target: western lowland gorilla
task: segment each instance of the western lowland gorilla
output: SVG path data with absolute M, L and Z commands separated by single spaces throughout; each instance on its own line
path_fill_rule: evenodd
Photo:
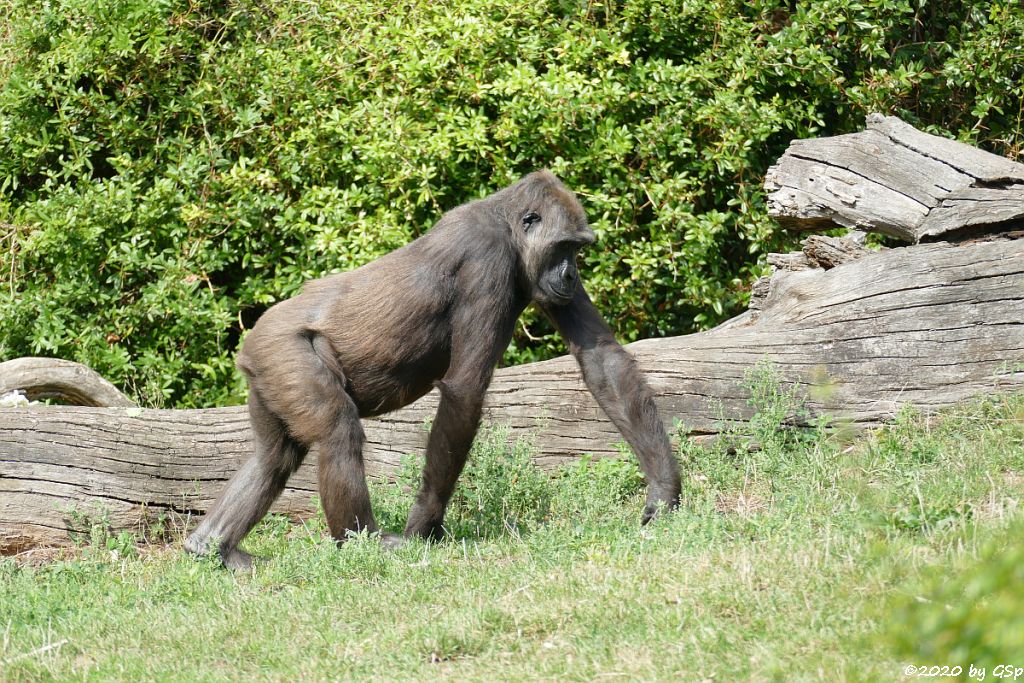
M 321 501 L 332 536 L 340 542 L 352 531 L 377 532 L 361 457 L 364 439 L 360 418 L 383 414 L 411 403 L 436 386 L 441 398 L 428 438 L 421 486 L 404 530 L 405 537 L 441 538 L 444 513 L 480 423 L 483 399 L 494 369 L 510 340 L 519 314 L 534 301 L 562 334 L 582 370 L 587 387 L 637 455 L 649 488 L 641 522 L 646 523 L 663 507 L 677 507 L 681 491 L 678 468 L 650 390 L 632 357 L 620 346 L 581 285 L 576 263 L 577 251 L 595 240 L 579 201 L 551 172 L 541 170 L 494 194 L 450 210 L 426 235 L 360 268 L 309 282 L 300 295 L 276 304 L 265 312 L 245 339 L 237 364 L 247 378 L 255 455 L 233 476 L 218 500 L 184 544 L 187 551 L 203 555 L 215 546 L 225 566 L 250 568 L 254 558 L 237 546 L 268 510 L 313 443 L 319 443 L 318 482 Z M 390 548 L 403 542 L 401 536 L 383 533 L 381 542 Z

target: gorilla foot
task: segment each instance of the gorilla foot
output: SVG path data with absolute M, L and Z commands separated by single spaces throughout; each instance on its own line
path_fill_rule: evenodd
M 381 546 L 384 550 L 391 551 L 395 550 L 405 545 L 407 541 L 407 539 L 400 535 L 386 532 L 381 532 L 379 537 Z
M 228 549 L 219 547 L 216 552 L 222 564 L 229 569 L 249 571 L 258 562 L 264 562 L 266 558 L 254 556 L 237 548 Z M 208 538 L 201 538 L 194 534 L 185 540 L 183 545 L 186 552 L 199 557 L 210 555 L 214 551 L 215 545 Z
M 220 554 L 223 565 L 229 569 L 236 571 L 251 571 L 256 564 L 267 562 L 266 558 L 252 555 L 237 548 L 229 550 L 222 550 Z
M 198 556 L 206 555 L 210 550 L 210 543 L 206 537 L 202 537 L 197 534 L 192 534 L 184 541 L 183 546 L 184 550 L 190 554 Z

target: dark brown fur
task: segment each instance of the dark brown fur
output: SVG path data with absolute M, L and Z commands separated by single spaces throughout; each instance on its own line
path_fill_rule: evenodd
M 407 405 L 436 386 L 442 395 L 429 437 L 421 488 L 405 528 L 405 536 L 441 538 L 444 512 L 478 428 L 483 398 L 494 368 L 510 340 L 516 319 L 530 302 L 536 302 L 561 332 L 581 367 L 588 388 L 638 456 L 650 488 L 642 520 L 646 523 L 662 504 L 670 508 L 679 504 L 679 473 L 649 389 L 631 356 L 619 345 L 584 290 L 575 267 L 576 250 L 594 241 L 580 203 L 553 174 L 542 170 L 491 196 L 450 210 L 425 236 L 359 269 L 309 282 L 300 296 L 278 303 L 263 315 L 246 339 L 237 363 L 249 380 L 249 404 L 256 454 L 238 472 L 184 546 L 192 553 L 206 553 L 214 541 L 225 565 L 237 568 L 251 567 L 252 558 L 237 545 L 268 510 L 313 443 L 320 443 L 319 491 L 331 534 L 340 541 L 355 530 L 377 531 L 363 469 L 361 417 L 379 415 Z M 398 544 L 401 538 L 385 534 L 385 544 Z

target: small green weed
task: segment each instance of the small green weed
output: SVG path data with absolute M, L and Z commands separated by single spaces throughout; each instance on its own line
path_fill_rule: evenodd
M 593 520 L 626 503 L 634 503 L 639 505 L 645 484 L 642 474 L 632 454 L 624 453 L 620 458 L 594 458 L 586 454 L 578 460 L 561 468 L 557 476 L 558 485 L 554 505 L 557 514 L 567 518 L 581 520 Z
M 550 479 L 531 459 L 532 445 L 528 438 L 514 437 L 507 427 L 484 427 L 478 434 L 446 513 L 445 526 L 452 537 L 488 538 L 512 533 L 517 534 L 527 531 L 545 518 L 550 510 L 553 489 Z M 401 530 L 419 487 L 423 463 L 423 455 L 408 455 L 403 458 L 393 486 L 374 485 L 374 505 L 382 529 Z
M 111 557 L 118 558 L 136 557 L 138 554 L 137 543 L 141 540 L 137 534 L 129 530 L 113 531 L 111 523 L 109 510 L 101 506 L 88 510 L 70 505 L 64 509 L 64 513 L 75 531 L 71 533 L 72 540 L 80 547 L 87 551 L 87 555 L 99 553 L 109 553 Z

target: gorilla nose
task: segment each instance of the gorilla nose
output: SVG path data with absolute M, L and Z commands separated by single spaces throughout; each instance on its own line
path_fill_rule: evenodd
M 574 263 L 568 262 L 564 262 L 561 271 L 561 278 L 564 283 L 568 284 L 574 281 L 577 276 L 577 270 Z

